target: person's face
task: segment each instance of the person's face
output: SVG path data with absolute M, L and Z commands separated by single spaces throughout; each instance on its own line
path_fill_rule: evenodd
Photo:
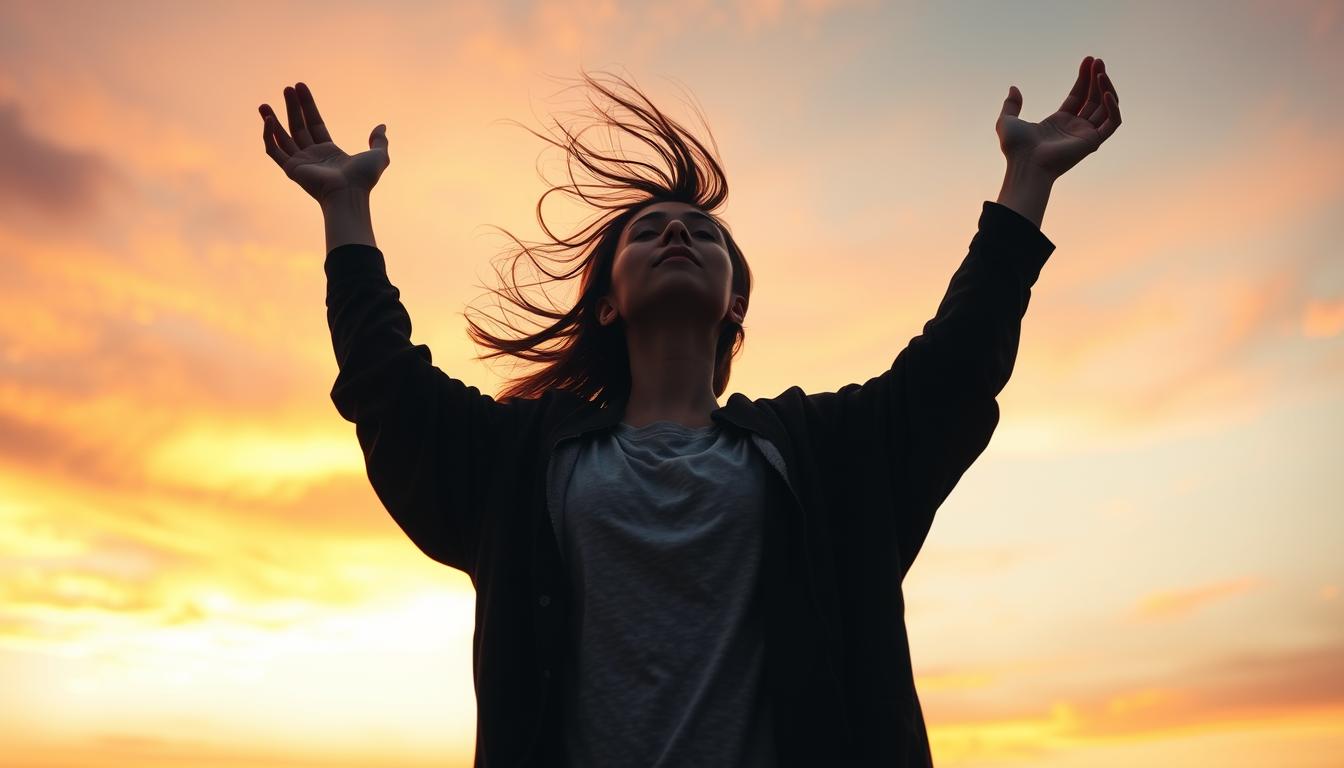
M 599 300 L 599 319 L 605 326 L 623 317 L 627 324 L 693 323 L 715 328 L 724 318 L 743 322 L 746 310 L 746 297 L 732 293 L 732 268 L 725 238 L 716 223 L 696 207 L 680 202 L 658 202 L 640 209 L 625 227 L 619 239 L 613 264 L 611 293 Z M 689 250 L 689 258 L 662 258 L 677 247 Z

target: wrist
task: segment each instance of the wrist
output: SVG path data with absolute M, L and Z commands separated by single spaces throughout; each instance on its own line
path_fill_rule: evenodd
M 368 192 L 360 190 L 345 190 L 325 196 L 320 202 L 324 220 L 327 253 L 344 244 L 360 244 L 377 247 L 372 227 Z
M 1008 159 L 1004 179 L 997 202 L 1012 209 L 1034 223 L 1039 228 L 1043 220 L 1044 211 L 1057 176 L 1026 161 Z
M 1004 183 L 1008 183 L 1018 187 L 1038 187 L 1051 188 L 1059 177 L 1029 160 L 1019 160 L 1009 157 L 1004 165 Z
M 318 199 L 319 206 L 325 214 L 328 210 L 337 213 L 353 210 L 360 210 L 368 208 L 370 197 L 370 191 L 351 187 L 333 191 Z

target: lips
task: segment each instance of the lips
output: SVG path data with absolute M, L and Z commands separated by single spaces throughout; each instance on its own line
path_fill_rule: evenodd
M 683 246 L 671 246 L 663 251 L 655 265 L 656 266 L 669 258 L 676 256 L 684 256 L 698 266 L 699 262 L 694 253 L 689 249 Z

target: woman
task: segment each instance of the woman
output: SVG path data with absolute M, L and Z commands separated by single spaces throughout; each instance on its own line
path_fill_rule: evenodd
M 808 394 L 795 386 L 770 399 L 735 394 L 719 406 L 743 334 L 752 275 L 726 224 L 714 212 L 728 196 L 721 167 L 700 142 L 638 94 L 625 96 L 584 73 L 584 82 L 634 116 L 628 124 L 599 108 L 601 118 L 655 150 L 668 167 L 594 151 L 566 129 L 560 146 L 599 183 L 558 187 L 609 214 L 577 235 L 542 246 L 581 263 L 555 279 L 581 278 L 578 300 L 567 310 L 536 306 L 514 288 L 511 302 L 551 322 L 513 339 L 492 336 L 471 322 L 472 337 L 495 352 L 542 364 L 494 398 L 434 367 L 428 346 L 410 343 L 411 323 L 373 237 L 368 196 L 389 161 L 385 125 L 373 129 L 368 151 L 349 157 L 332 142 L 308 87 L 285 88 L 289 133 L 263 103 L 265 151 L 320 205 L 325 217 L 328 318 L 339 371 L 330 396 L 342 416 L 355 424 L 372 487 L 395 521 L 426 555 L 468 574 L 478 594 L 472 663 L 478 703 L 476 765 L 622 765 L 932 765 L 927 735 L 913 679 L 900 584 L 931 526 L 934 512 L 985 447 L 999 419 L 996 397 L 1011 373 L 1030 289 L 1054 246 L 1039 229 L 1053 180 L 1100 146 L 1120 124 L 1117 96 L 1100 60 L 1088 56 L 1060 110 L 1037 124 L 1018 119 L 1022 95 L 1011 86 L 995 126 L 1008 170 L 997 202 L 984 201 L 977 233 L 936 314 L 881 375 L 828 392 Z

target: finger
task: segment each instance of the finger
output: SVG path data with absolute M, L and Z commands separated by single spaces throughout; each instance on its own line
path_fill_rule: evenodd
M 1107 112 L 1107 118 L 1098 128 L 1100 139 L 1103 142 L 1110 137 L 1121 124 L 1121 117 L 1118 105 L 1118 100 L 1113 93 L 1108 92 L 1105 97 L 1105 101 Z
M 1088 79 L 1092 63 L 1092 56 L 1086 56 L 1081 63 L 1078 76 L 1069 94 L 1061 104 L 1059 111 L 1077 115 L 1086 98 L 1088 83 Z
M 268 108 L 268 114 L 266 120 L 266 126 L 278 147 L 287 155 L 291 155 L 295 154 L 299 151 L 299 147 L 285 131 L 278 118 Z
M 266 153 L 283 169 L 289 158 L 276 144 L 274 138 L 274 134 L 267 128 L 263 133 L 263 140 L 265 145 Z
M 1079 115 L 1090 120 L 1102 106 L 1101 99 L 1101 90 L 1099 82 L 1099 76 L 1103 66 L 1102 59 L 1095 59 L 1090 77 L 1086 101 L 1079 111 Z
M 1098 127 L 1107 115 L 1104 104 L 1099 104 L 1085 118 L 1094 128 Z
M 1107 74 L 1103 71 L 1099 76 L 1098 81 L 1101 87 L 1102 103 L 1098 104 L 1094 111 L 1087 118 L 1094 127 L 1099 127 L 1104 119 L 1108 117 L 1110 113 L 1108 106 L 1105 102 L 1105 97 L 1109 94 L 1115 101 L 1118 105 L 1118 95 L 1116 94 Z
M 1098 102 L 1095 105 L 1090 101 L 1085 104 L 1081 114 L 1079 116 L 1084 118 L 1095 128 L 1104 120 L 1107 114 L 1104 102 Z
M 332 140 L 321 117 L 310 89 L 304 82 L 298 82 L 297 87 L 299 102 L 310 136 L 315 143 L 328 142 Z
M 287 157 L 300 151 L 296 144 L 287 134 L 269 105 L 263 104 L 260 109 L 264 120 L 264 129 L 269 136 L 273 138 L 278 147 Z
M 388 148 L 388 140 L 386 136 L 386 128 L 385 124 L 380 124 L 373 129 L 370 135 L 369 142 L 370 149 L 382 149 L 385 153 Z
M 289 123 L 290 133 L 296 145 L 301 149 L 306 148 L 313 143 L 298 102 L 297 91 L 292 87 L 286 86 L 284 90 Z
M 1011 116 L 1015 117 L 1019 116 L 1022 104 L 1022 96 L 1016 86 L 1010 85 L 1009 94 L 1004 100 L 1001 111 L 1001 117 L 1006 116 Z
M 263 136 L 266 144 L 267 153 L 283 167 L 288 162 L 292 153 L 285 148 L 285 144 L 292 144 L 286 136 L 285 140 L 279 139 L 283 134 L 283 130 L 279 125 L 278 119 L 272 116 L 266 119 Z

